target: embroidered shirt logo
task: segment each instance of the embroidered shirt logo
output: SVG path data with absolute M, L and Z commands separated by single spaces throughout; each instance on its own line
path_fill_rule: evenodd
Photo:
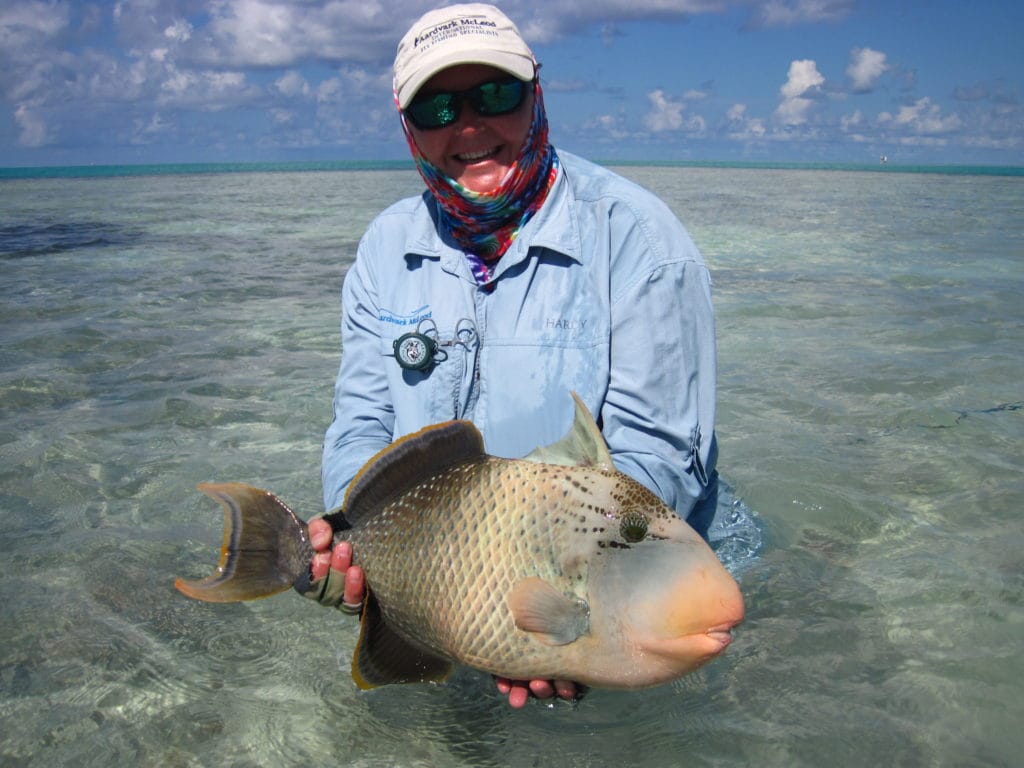
M 397 313 L 381 307 L 379 314 L 379 321 L 389 323 L 398 326 L 413 326 L 417 325 L 424 320 L 432 317 L 432 311 L 427 304 L 408 313 Z
M 546 319 L 545 324 L 546 328 L 550 330 L 573 331 L 584 331 L 589 321 L 585 319 L 575 319 L 559 317 L 553 317 Z

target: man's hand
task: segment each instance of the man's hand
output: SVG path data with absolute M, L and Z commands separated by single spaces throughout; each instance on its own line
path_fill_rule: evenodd
M 340 608 L 350 613 L 357 613 L 365 597 L 365 577 L 362 568 L 352 565 L 353 549 L 350 542 L 340 542 L 331 551 L 330 547 L 333 537 L 333 529 L 324 519 L 316 519 L 309 522 L 310 542 L 315 552 L 311 565 L 312 580 L 317 580 L 328 576 L 330 580 L 338 579 L 344 583 L 343 594 Z
M 555 696 L 568 700 L 577 699 L 578 691 L 576 684 L 570 681 L 558 680 L 545 680 L 541 679 L 528 681 L 494 677 L 498 690 L 503 695 L 507 695 L 509 705 L 513 708 L 522 708 L 527 702 L 531 694 L 539 699 L 549 699 Z

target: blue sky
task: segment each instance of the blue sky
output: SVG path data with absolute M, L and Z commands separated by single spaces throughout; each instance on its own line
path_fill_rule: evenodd
M 500 5 L 517 23 L 539 59 L 555 145 L 597 159 L 876 162 L 883 153 L 893 163 L 1024 165 L 1024 4 L 1017 0 L 968 2 L 851 0 L 511 0 Z M 181 162 L 404 159 L 407 153 L 391 99 L 390 68 L 397 41 L 415 17 L 438 3 L 413 0 L 128 0 L 113 3 L 76 0 L 5 0 L 0 8 L 0 166 Z

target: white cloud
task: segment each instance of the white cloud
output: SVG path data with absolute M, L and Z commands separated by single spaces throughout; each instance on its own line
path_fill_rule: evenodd
M 390 98 L 390 65 L 398 34 L 419 14 L 438 4 L 437 0 L 113 0 L 0 0 L 0 110 L 8 122 L 9 144 L 20 147 L 116 145 L 121 142 L 167 145 L 187 139 L 190 147 L 212 146 L 239 131 L 267 146 L 308 146 L 372 139 L 367 154 L 374 155 L 387 139 L 398 153 L 401 143 Z M 685 81 L 666 79 L 631 93 L 630 72 L 597 82 L 603 68 L 624 66 L 621 58 L 650 27 L 636 22 L 669 23 L 715 13 L 720 27 L 747 13 L 753 27 L 832 23 L 850 15 L 856 0 L 604 0 L 583 4 L 575 0 L 505 0 L 500 4 L 537 48 L 572 34 L 579 38 L 563 50 L 577 52 L 584 43 L 599 51 L 593 63 L 566 56 L 566 67 L 544 73 L 558 141 L 621 142 L 631 137 L 656 150 L 685 134 L 762 145 L 768 141 L 821 139 L 850 144 L 863 141 L 1024 149 L 1019 77 L 980 67 L 961 87 L 948 83 L 949 108 L 919 96 L 914 67 L 929 65 L 896 51 L 843 47 L 848 56 L 826 79 L 813 59 L 792 61 L 773 105 L 765 106 L 757 94 L 737 92 L 732 103 L 718 97 L 748 83 L 735 81 L 730 68 L 699 73 L 708 80 L 687 91 Z M 903 107 L 866 107 L 872 98 L 859 99 L 860 111 L 837 104 L 847 94 L 875 92 L 884 83 L 907 99 Z M 629 98 L 645 98 L 638 111 L 623 106 Z M 599 53 L 602 34 L 616 50 Z M 680 40 L 696 29 L 679 25 Z M 713 135 L 696 109 L 707 114 Z
M 259 89 L 248 84 L 245 74 L 240 72 L 232 72 L 172 70 L 161 85 L 157 103 L 162 106 L 172 106 L 214 112 L 240 105 L 254 102 L 260 95 Z
M 23 103 L 28 99 L 39 100 L 39 92 L 47 90 L 48 83 L 63 76 L 59 71 L 68 57 L 59 50 L 59 39 L 68 30 L 70 23 L 70 8 L 67 2 L 12 2 L 5 0 L 0 6 L 0 93 L 13 103 Z
M 726 135 L 733 140 L 746 141 L 759 140 L 765 137 L 767 130 L 763 119 L 747 117 L 747 106 L 742 103 L 735 103 L 729 107 L 726 113 Z
M 962 127 L 962 119 L 955 113 L 945 116 L 941 115 L 941 108 L 928 97 L 923 97 L 912 104 L 902 106 L 895 116 L 887 112 L 880 113 L 878 120 L 880 124 L 890 124 L 918 135 L 940 134 L 955 131 Z
M 805 124 L 808 119 L 808 114 L 815 101 L 808 96 L 815 96 L 820 93 L 820 88 L 826 80 L 817 69 L 816 61 L 810 60 L 793 60 L 790 65 L 787 80 L 780 88 L 781 101 L 775 112 L 776 120 L 786 126 L 795 126 Z
M 751 25 L 757 27 L 789 26 L 802 23 L 832 22 L 840 20 L 850 14 L 856 4 L 854 0 L 787 0 L 768 0 L 757 4 L 759 7 L 755 10 Z
M 19 136 L 19 145 L 26 147 L 40 147 L 48 143 L 48 135 L 46 123 L 37 115 L 24 105 L 19 105 L 14 114 L 15 121 L 20 131 Z
M 129 140 L 132 145 L 147 145 L 159 140 L 175 127 L 170 124 L 158 113 L 154 113 L 148 120 L 141 117 L 133 121 L 133 132 Z
M 873 89 L 877 81 L 888 69 L 887 58 L 886 54 L 869 48 L 853 48 L 850 53 L 850 57 L 846 72 L 852 83 L 853 90 L 859 93 L 868 92 Z
M 342 91 L 342 86 L 340 78 L 330 78 L 321 82 L 316 90 L 316 99 L 320 102 L 326 102 L 335 101 Z
M 763 119 L 759 118 L 755 118 L 747 121 L 746 133 L 749 137 L 760 138 L 764 137 L 767 131 Z
M 786 98 L 794 98 L 803 96 L 810 90 L 823 84 L 825 79 L 817 69 L 816 61 L 810 60 L 795 60 L 790 63 L 787 82 L 780 89 L 780 94 Z
M 310 86 L 304 77 L 298 72 L 294 70 L 290 70 L 274 82 L 274 86 L 279 93 L 288 98 L 295 98 L 308 96 L 310 92 Z
M 295 112 L 291 110 L 281 109 L 274 109 L 270 111 L 275 122 L 282 125 L 292 124 L 295 121 L 297 116 Z
M 680 129 L 683 124 L 682 111 L 685 105 L 681 102 L 673 102 L 666 98 L 663 91 L 659 89 L 648 94 L 648 99 L 653 109 L 644 117 L 644 125 L 653 132 L 660 132 Z
M 859 128 L 864 124 L 864 120 L 862 112 L 858 109 L 853 112 L 852 114 L 843 116 L 840 121 L 841 129 L 845 132 L 849 132 Z
M 0 10 L 0 47 L 16 46 L 26 39 L 53 38 L 67 29 L 70 21 L 70 4 L 66 2 L 49 2 L 36 1 L 6 4 Z
M 193 31 L 193 26 L 186 20 L 180 19 L 164 29 L 164 36 L 168 39 L 177 42 L 185 42 L 189 40 Z
M 430 5 L 425 2 L 396 3 L 367 0 L 335 0 L 314 4 L 293 0 L 223 0 L 211 7 L 211 20 L 206 28 L 209 34 L 204 45 L 193 47 L 193 53 L 200 61 L 231 67 L 290 67 L 305 59 L 370 62 L 393 56 L 396 30 L 403 28 Z
M 644 125 L 650 132 L 657 133 L 684 130 L 693 133 L 703 132 L 706 128 L 705 120 L 699 115 L 684 119 L 683 112 L 686 105 L 684 101 L 671 100 L 660 88 L 647 94 L 652 109 L 644 118 Z

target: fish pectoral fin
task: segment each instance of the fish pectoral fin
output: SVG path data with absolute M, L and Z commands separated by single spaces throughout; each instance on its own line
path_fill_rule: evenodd
M 535 634 L 540 641 L 550 645 L 564 645 L 572 642 L 589 632 L 589 606 L 586 601 L 562 593 L 549 583 L 538 577 L 531 577 L 517 582 L 510 593 L 509 602 L 516 626 L 521 630 Z
M 361 631 L 352 662 L 352 676 L 359 688 L 364 690 L 390 684 L 426 682 L 441 682 L 449 677 L 455 665 L 449 660 L 409 641 L 392 629 L 381 614 L 379 605 L 372 595 L 368 593 L 361 621 Z

